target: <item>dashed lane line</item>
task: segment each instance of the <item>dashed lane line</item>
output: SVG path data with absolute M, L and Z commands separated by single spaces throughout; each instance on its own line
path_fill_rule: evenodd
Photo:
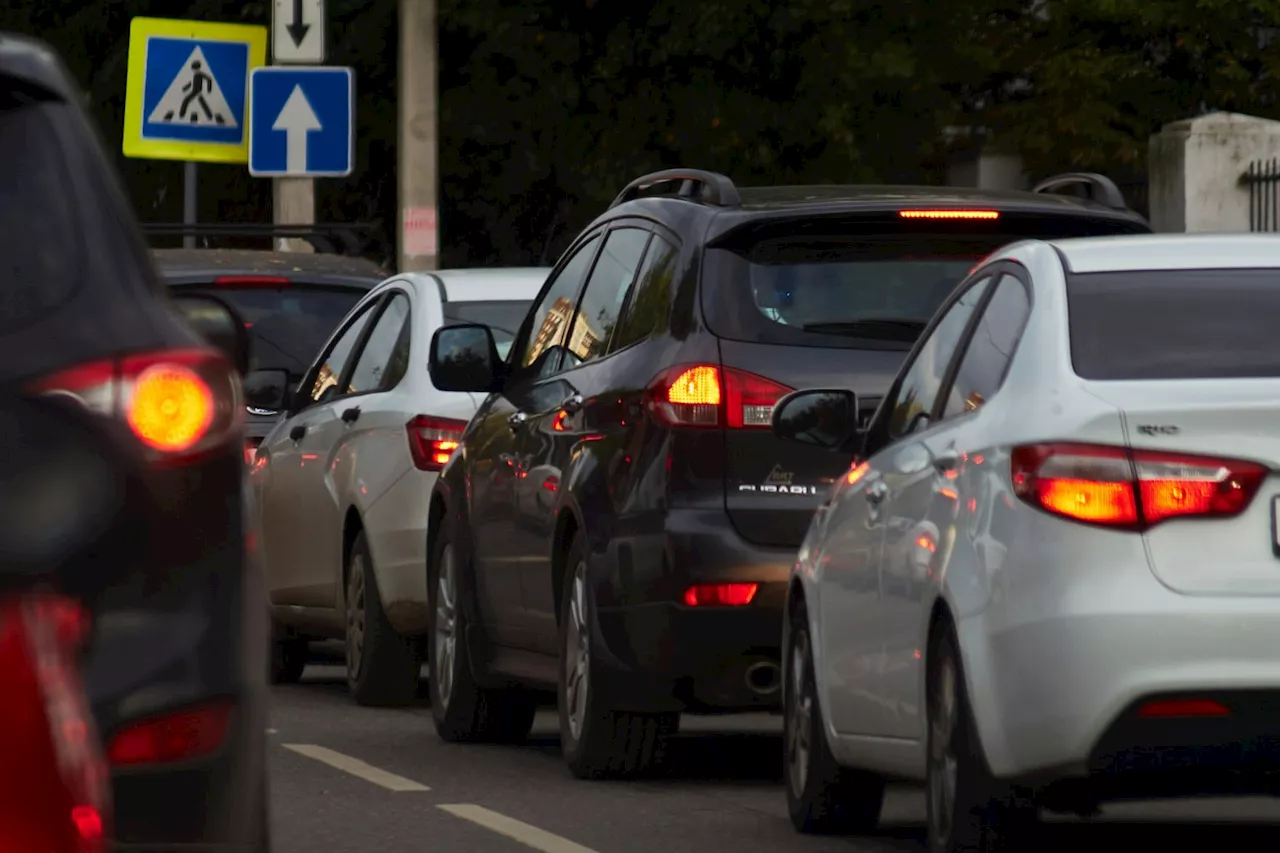
M 597 853 L 592 849 L 555 834 L 475 804 L 442 804 L 437 807 L 448 813 L 486 828 L 492 831 L 505 836 L 542 853 Z
M 360 760 L 321 746 L 312 744 L 283 744 L 284 747 L 294 752 L 320 762 L 394 792 L 430 792 L 430 788 L 417 782 L 370 765 Z

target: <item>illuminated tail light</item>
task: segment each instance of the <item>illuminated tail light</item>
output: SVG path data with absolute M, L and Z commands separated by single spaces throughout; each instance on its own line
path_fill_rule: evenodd
M 224 741 L 235 705 L 229 699 L 205 705 L 138 721 L 118 731 L 111 740 L 106 754 L 111 765 L 117 767 L 176 763 L 205 757 L 217 751 Z
M 907 219 L 942 220 L 997 220 L 1000 215 L 998 211 L 992 210 L 957 209 L 908 209 L 899 211 L 900 218 Z
M 287 277 L 271 276 L 233 275 L 214 278 L 214 285 L 220 287 L 243 288 L 261 287 L 268 288 L 288 288 L 291 283 Z
M 793 389 L 763 377 L 740 370 L 709 365 L 680 365 L 664 371 L 650 385 L 648 400 L 649 410 L 661 421 L 671 426 L 716 427 L 723 426 L 734 429 L 769 429 L 774 404 Z
M 67 369 L 33 384 L 30 390 L 43 394 L 68 398 L 97 413 L 123 420 L 136 438 L 157 459 L 182 459 L 222 445 L 239 429 L 242 419 L 238 376 L 222 355 L 209 350 L 177 350 L 126 356 Z
M 1046 511 L 1083 522 L 1137 530 L 1145 529 L 1168 519 L 1187 517 L 1232 517 L 1247 509 L 1269 469 L 1256 463 L 1210 457 L 1080 444 L 1044 444 L 1018 447 L 1012 453 L 1011 473 L 1015 492 L 1023 501 Z
M 449 460 L 453 452 L 459 447 L 467 422 L 461 420 L 421 415 L 415 417 L 406 424 L 411 455 L 415 466 L 420 470 L 441 472 Z
M 706 606 L 717 606 L 724 607 L 745 606 L 751 603 L 755 596 L 759 585 L 755 583 L 722 583 L 718 584 L 701 584 L 688 587 L 683 596 L 683 603 L 689 607 Z

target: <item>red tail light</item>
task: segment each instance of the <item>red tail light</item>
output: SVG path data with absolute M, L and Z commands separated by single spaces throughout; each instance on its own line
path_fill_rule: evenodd
M 1015 491 L 1023 501 L 1044 510 L 1083 522 L 1130 529 L 1144 529 L 1174 517 L 1233 517 L 1248 507 L 1269 469 L 1256 463 L 1210 457 L 1080 444 L 1044 444 L 1018 447 L 1012 453 L 1012 478 Z
M 429 471 L 442 471 L 454 452 L 458 447 L 468 422 L 461 420 L 420 415 L 415 417 L 406 424 L 411 455 L 415 466 L 420 470 Z
M 733 368 L 723 368 L 711 365 L 679 365 L 663 371 L 650 385 L 648 401 L 650 411 L 661 421 L 671 426 L 714 427 L 724 426 L 735 429 L 769 429 L 774 404 L 793 389 L 763 377 Z
M 289 287 L 291 283 L 287 277 L 271 276 L 233 275 L 217 277 L 214 281 L 215 286 L 228 287 L 259 287 L 282 288 Z
M 108 771 L 84 690 L 77 658 L 88 622 L 77 603 L 51 594 L 11 598 L 0 604 L 0 675 L 5 685 L 5 700 L 0 705 L 0 753 L 6 757 L 0 768 L 0 832 L 4 849 L 72 851 L 76 853 L 101 853 L 106 849 L 104 817 L 110 813 Z
M 211 350 L 177 350 L 126 356 L 67 369 L 33 384 L 30 390 L 39 393 L 67 397 L 100 414 L 121 419 L 154 457 L 161 459 L 182 459 L 224 444 L 241 423 L 243 408 L 239 401 L 239 381 L 233 369 L 221 355 Z
M 1141 718 L 1154 719 L 1220 717 L 1231 715 L 1230 709 L 1221 703 L 1213 700 L 1203 699 L 1170 699 L 1151 701 L 1141 706 L 1138 713 Z
M 995 220 L 999 218 L 999 212 L 994 210 L 938 209 L 908 209 L 898 211 L 901 219 L 947 220 Z
M 210 755 L 218 749 L 224 741 L 234 707 L 230 699 L 139 721 L 117 732 L 110 742 L 107 753 L 111 766 L 150 765 L 186 761 Z
M 688 606 L 745 606 L 751 603 L 758 589 L 758 583 L 723 583 L 719 584 L 701 584 L 688 587 L 683 596 L 683 603 Z

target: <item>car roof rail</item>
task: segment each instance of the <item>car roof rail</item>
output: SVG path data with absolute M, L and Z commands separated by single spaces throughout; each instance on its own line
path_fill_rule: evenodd
M 738 190 L 730 178 L 722 174 L 697 169 L 671 168 L 644 175 L 629 183 L 611 204 L 611 208 L 640 197 L 645 189 L 658 184 L 680 182 L 679 188 L 673 193 L 665 193 L 651 197 L 679 198 L 720 207 L 738 207 L 742 202 Z
M 301 239 L 310 244 L 317 253 L 350 256 L 362 255 L 376 248 L 377 225 L 366 223 L 320 223 L 304 225 L 294 225 L 267 223 L 142 223 L 142 231 L 149 237 L 196 237 L 207 245 L 208 238 L 233 237 L 271 239 Z
M 1064 187 L 1084 185 L 1089 187 L 1088 198 L 1114 210 L 1128 211 L 1129 208 L 1119 187 L 1109 178 L 1099 173 L 1072 172 L 1053 176 L 1041 181 L 1032 188 L 1032 193 L 1052 193 Z

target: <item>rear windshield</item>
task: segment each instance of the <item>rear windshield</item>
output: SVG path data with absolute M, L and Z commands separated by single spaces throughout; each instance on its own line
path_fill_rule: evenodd
M 367 291 L 354 288 L 295 286 L 285 288 L 181 287 L 183 293 L 202 292 L 225 300 L 241 313 L 252 337 L 252 368 L 287 369 L 295 380 L 300 380 L 333 331 Z
M 470 301 L 448 302 L 442 307 L 446 322 L 461 323 L 478 323 L 486 325 L 492 330 L 498 349 L 500 357 L 505 360 L 520 326 L 529 310 L 531 301 L 512 300 L 508 301 Z
M 1136 380 L 1280 377 L 1280 335 L 1272 318 L 1280 318 L 1280 270 L 1236 269 L 1232 270 L 1193 270 L 1076 274 L 1069 276 L 1067 288 L 1071 353 L 1074 370 L 1082 378 L 1098 380 Z
M 713 332 L 723 337 L 754 342 L 808 346 L 908 350 L 946 296 L 984 257 L 1008 243 L 1031 238 L 1134 232 L 1141 227 L 1132 223 L 1057 216 L 1005 218 L 995 222 L 966 221 L 939 228 L 937 223 L 881 223 L 808 220 L 733 238 L 727 247 L 708 249 L 704 263 L 703 307 Z

